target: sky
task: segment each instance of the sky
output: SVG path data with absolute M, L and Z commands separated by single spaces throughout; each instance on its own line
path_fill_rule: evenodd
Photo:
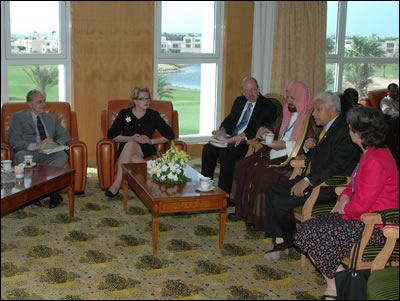
M 58 12 L 58 1 L 10 1 L 11 27 L 11 34 L 33 33 L 35 30 L 38 33 L 51 33 L 51 31 L 55 30 L 59 33 L 59 14 L 53 12 Z M 34 19 L 34 22 L 29 21 Z
M 197 33 L 201 33 L 201 24 L 203 5 L 208 5 L 201 1 L 166 1 L 162 3 L 162 32 L 180 32 Z
M 346 36 L 358 35 L 369 36 L 372 34 L 376 34 L 380 37 L 399 37 L 399 1 L 349 1 L 347 11 L 346 32 Z M 327 35 L 335 34 L 336 28 L 336 18 L 329 16 L 334 16 L 337 6 L 337 1 L 328 1 L 328 14 Z
M 399 1 L 348 1 L 348 8 L 347 29 L 346 36 L 357 35 L 365 35 L 369 36 L 374 33 L 381 37 L 399 37 Z M 16 20 L 11 25 L 12 34 L 19 33 L 31 33 L 36 30 L 39 33 L 49 33 L 53 30 L 58 30 L 59 15 L 47 11 L 57 11 L 58 7 L 58 1 L 10 1 L 12 20 Z M 201 21 L 203 6 L 213 1 L 165 1 L 162 5 L 163 16 L 162 29 L 163 32 L 182 32 L 201 33 Z M 335 15 L 335 4 L 337 8 L 337 1 L 328 1 L 328 18 L 327 31 L 328 35 L 334 34 L 336 30 L 336 17 L 330 17 Z M 32 20 L 32 16 L 35 16 L 33 23 L 27 20 Z

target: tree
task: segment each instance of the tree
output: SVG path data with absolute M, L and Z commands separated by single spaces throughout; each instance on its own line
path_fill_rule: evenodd
M 158 98 L 160 99 L 164 99 L 168 98 L 172 100 L 173 100 L 173 98 L 172 93 L 176 90 L 172 88 L 169 82 L 167 81 L 168 79 L 166 75 L 160 74 L 158 77 Z
M 360 92 L 360 96 L 365 96 L 368 89 L 368 85 L 373 82 L 372 78 L 371 78 L 375 70 L 373 64 L 363 63 L 361 64 L 349 64 L 345 66 L 345 72 L 346 80 L 353 84 L 355 88 Z M 381 57 L 384 55 L 384 51 L 381 46 L 378 40 L 374 37 L 357 36 L 353 36 L 350 48 L 345 50 L 345 55 L 348 57 Z
M 328 69 L 326 73 L 326 85 L 328 86 L 334 83 L 334 70 L 330 69 Z
M 57 84 L 58 82 L 58 68 L 54 66 L 44 67 L 46 66 L 40 67 L 39 65 L 35 65 L 35 66 L 29 68 L 29 70 L 23 69 L 23 70 L 32 81 L 41 91 L 45 92 L 46 88 L 51 87 Z
M 332 37 L 327 37 L 326 40 L 326 54 L 329 54 L 334 53 L 335 47 L 335 41 L 334 37 L 330 36 Z

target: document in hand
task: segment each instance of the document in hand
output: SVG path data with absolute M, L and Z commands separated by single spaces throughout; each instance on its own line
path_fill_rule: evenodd
M 227 141 L 233 137 L 229 136 L 225 137 L 220 136 L 218 137 L 212 137 L 209 141 L 210 145 L 211 143 L 212 145 L 220 148 L 232 147 L 236 144 L 234 142 L 228 143 Z M 240 143 L 240 144 L 244 144 L 247 142 L 244 138 Z
M 41 150 L 39 150 L 39 152 L 47 154 L 52 154 L 50 153 L 58 152 L 66 150 L 70 149 L 68 148 L 70 147 L 63 145 L 56 145 L 54 146 L 46 146 L 45 149 Z

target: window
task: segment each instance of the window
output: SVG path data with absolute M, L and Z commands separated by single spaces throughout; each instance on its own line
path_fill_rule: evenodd
M 48 101 L 71 101 L 71 80 L 69 26 L 69 2 L 61 1 L 1 1 L 2 20 L 1 57 L 1 79 L 1 102 L 25 102 L 27 92 L 32 89 L 40 89 L 46 92 Z
M 216 1 L 157 1 L 155 6 L 156 24 L 155 29 L 154 99 L 172 101 L 174 109 L 178 111 L 180 131 L 180 137 L 187 142 L 195 142 L 204 141 L 217 126 L 220 122 L 219 117 L 221 93 L 220 89 L 222 81 L 221 71 L 222 67 L 222 37 L 223 3 Z
M 326 75 L 327 91 L 342 91 L 349 87 L 357 89 L 361 96 L 366 96 L 368 90 L 386 88 L 392 82 L 399 84 L 399 3 L 395 1 L 328 1 L 326 57 Z

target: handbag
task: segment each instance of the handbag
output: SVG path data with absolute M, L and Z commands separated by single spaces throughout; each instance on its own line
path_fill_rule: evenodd
M 358 257 L 361 241 L 363 230 L 358 240 L 356 241 L 355 250 L 352 257 L 350 268 L 343 271 L 335 273 L 335 279 L 337 291 L 337 300 L 367 300 L 367 283 L 370 273 L 370 269 L 358 270 L 356 268 L 356 260 Z

